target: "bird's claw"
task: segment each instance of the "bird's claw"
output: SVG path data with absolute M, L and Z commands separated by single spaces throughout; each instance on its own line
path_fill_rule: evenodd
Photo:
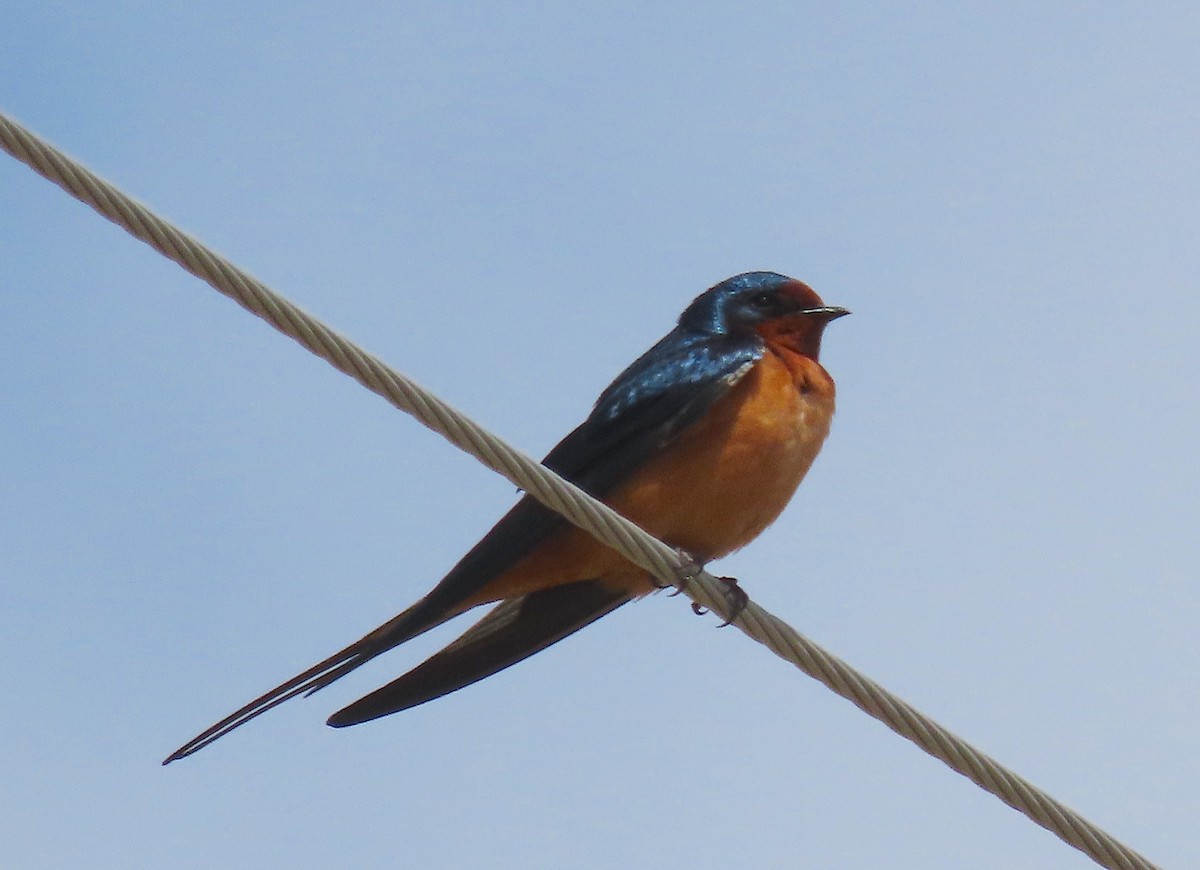
M 728 593 L 733 599 L 730 618 L 723 622 L 717 627 L 726 627 L 736 620 L 749 604 L 749 596 L 740 586 L 736 578 L 728 577 L 717 577 L 716 579 L 726 584 Z M 706 614 L 709 610 L 697 602 L 692 602 L 692 612 L 699 616 Z

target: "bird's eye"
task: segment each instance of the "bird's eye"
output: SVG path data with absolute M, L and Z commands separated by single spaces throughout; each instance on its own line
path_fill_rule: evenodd
M 751 306 L 760 311 L 767 311 L 774 307 L 774 295 L 767 293 L 760 293 L 751 297 L 749 301 Z

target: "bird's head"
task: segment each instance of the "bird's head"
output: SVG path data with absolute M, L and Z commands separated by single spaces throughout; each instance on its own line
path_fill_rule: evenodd
M 773 272 L 747 272 L 728 279 L 707 290 L 684 311 L 679 321 L 682 328 L 712 335 L 756 335 L 766 342 L 779 344 L 813 359 L 818 357 L 821 337 L 826 323 L 849 313 L 846 309 L 826 305 L 809 286 L 798 280 Z

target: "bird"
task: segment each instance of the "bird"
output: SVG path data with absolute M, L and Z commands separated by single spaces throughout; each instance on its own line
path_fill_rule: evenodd
M 834 414 L 835 382 L 818 360 L 825 325 L 849 311 L 826 304 L 808 284 L 775 272 L 753 271 L 733 276 L 709 288 L 686 307 L 673 329 L 627 368 L 600 395 L 588 417 L 545 456 L 543 464 L 701 565 L 745 546 L 775 520 L 787 505 L 824 443 Z M 457 639 L 406 674 L 331 715 L 326 724 L 340 728 L 380 718 L 430 701 L 490 676 L 546 648 L 626 604 L 659 588 L 651 575 L 526 494 L 422 599 L 357 641 L 243 706 L 173 752 L 162 764 L 183 759 L 291 697 L 316 692 L 387 651 L 480 605 L 494 605 L 485 616 Z

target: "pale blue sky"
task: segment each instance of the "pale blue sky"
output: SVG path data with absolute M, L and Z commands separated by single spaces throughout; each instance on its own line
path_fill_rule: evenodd
M 1200 866 L 1200 590 L 1200 387 L 1200 15 L 1193 4 L 656 4 L 609 4 L 589 11 L 560 4 L 124 4 L 18 3 L 0 31 L 0 107 L 530 453 L 541 453 L 584 416 L 598 391 L 708 285 L 747 268 L 791 273 L 855 315 L 830 326 L 823 359 L 839 383 L 839 411 L 829 443 L 790 509 L 756 544 L 715 567 L 738 577 L 756 600 L 1166 867 Z M 0 835 L 6 868 L 743 867 L 1084 868 L 1091 862 L 749 641 L 663 595 L 628 608 L 522 666 L 436 703 L 352 730 L 325 729 L 326 715 L 408 668 L 454 633 L 426 638 L 164 770 L 158 760 L 216 718 L 368 630 L 424 593 L 514 500 L 511 487 L 6 157 L 0 171 L 0 683 Z

